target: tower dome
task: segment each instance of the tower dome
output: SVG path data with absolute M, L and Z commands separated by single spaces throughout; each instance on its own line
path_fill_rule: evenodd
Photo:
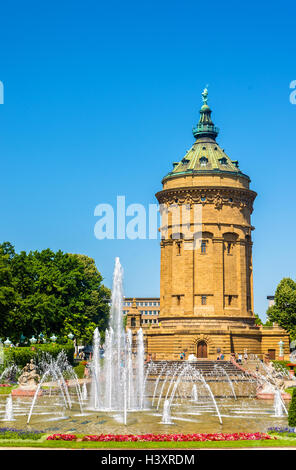
M 241 176 L 245 181 L 244 185 L 248 185 L 250 178 L 241 172 L 239 165 L 237 160 L 232 160 L 220 146 L 216 141 L 219 131 L 212 121 L 211 116 L 212 111 L 207 103 L 208 97 L 208 92 L 206 88 L 202 94 L 203 104 L 200 110 L 200 118 L 197 126 L 193 128 L 193 134 L 195 138 L 195 142 L 179 162 L 173 162 L 173 168 L 163 179 L 162 184 L 168 180 L 174 178 L 183 177 L 187 175 L 216 174 L 225 174 L 237 176 Z

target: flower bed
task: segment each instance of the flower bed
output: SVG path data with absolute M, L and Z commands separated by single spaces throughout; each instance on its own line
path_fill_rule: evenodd
M 4 427 L 6 428 L 0 428 L 0 440 L 3 439 L 20 439 L 25 440 L 23 439 L 37 440 L 41 438 L 44 433 L 43 431 L 36 431 L 32 430 L 30 431 L 24 430 L 20 430 L 13 428 L 8 428 Z
M 219 433 L 209 434 L 205 433 L 191 434 L 150 434 L 136 435 L 130 434 L 122 435 L 110 434 L 90 435 L 86 435 L 79 439 L 78 436 L 71 434 L 54 434 L 47 437 L 47 440 L 57 440 L 74 441 L 78 440 L 96 442 L 175 442 L 184 442 L 193 441 L 197 442 L 214 441 L 230 441 L 253 440 L 264 440 L 277 439 L 265 433 L 256 432 L 258 433 Z
M 272 428 L 268 428 L 268 432 L 272 433 L 271 434 L 275 433 L 276 434 L 282 434 L 289 437 L 296 437 L 296 428 L 292 427 L 270 427 Z

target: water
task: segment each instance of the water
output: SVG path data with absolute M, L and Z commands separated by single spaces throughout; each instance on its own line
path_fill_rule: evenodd
M 72 409 L 72 399 L 69 392 L 69 388 L 64 377 L 64 373 L 71 377 L 76 391 L 77 400 L 81 413 L 83 413 L 83 409 L 82 396 L 78 379 L 76 373 L 68 362 L 64 350 L 58 355 L 56 360 L 51 356 L 46 353 L 40 363 L 40 368 L 44 370 L 42 377 L 36 388 L 34 396 L 28 413 L 27 424 L 29 424 L 37 401 L 42 389 L 42 385 L 48 380 L 53 379 L 57 388 L 60 392 L 60 396 L 64 409 Z M 50 389 L 50 395 L 52 392 L 52 386 Z
M 96 328 L 93 335 L 93 356 L 90 366 L 91 378 L 83 382 L 82 391 L 78 378 L 62 352 L 55 361 L 49 354 L 39 364 L 41 380 L 36 389 L 33 399 L 28 397 L 16 398 L 12 408 L 12 397 L 0 397 L 0 414 L 3 418 L 16 421 L 16 425 L 25 428 L 32 422 L 33 428 L 61 432 L 106 433 L 126 433 L 127 429 L 131 433 L 149 433 L 166 432 L 166 426 L 171 425 L 170 432 L 224 432 L 247 432 L 266 431 L 268 427 L 278 426 L 287 422 L 287 409 L 276 386 L 278 374 L 285 379 L 285 373 L 275 372 L 270 368 L 262 367 L 262 373 L 244 374 L 240 371 L 233 370 L 228 373 L 220 363 L 211 373 L 203 372 L 194 365 L 194 361 L 151 363 L 145 367 L 144 360 L 145 354 L 143 332 L 141 328 L 136 332 L 124 329 L 122 308 L 123 296 L 123 271 L 119 259 L 115 259 L 111 305 L 110 324 L 105 333 L 105 342 L 102 346 L 100 331 Z M 259 384 L 274 391 L 274 402 L 256 400 L 256 388 Z M 13 366 L 4 373 L 8 376 L 15 371 Z M 104 359 L 100 358 L 100 346 L 104 347 Z M 44 387 L 50 381 L 50 389 L 46 391 Z M 70 380 L 65 381 L 65 373 Z M 40 396 L 42 388 L 44 395 Z
M 13 426 L 18 429 L 31 429 L 42 430 L 52 433 L 84 433 L 91 434 L 110 433 L 119 434 L 132 433 L 136 434 L 153 433 L 188 433 L 203 432 L 207 433 L 220 432 L 266 432 L 269 427 L 287 426 L 287 416 L 275 417 L 273 401 L 257 400 L 245 398 L 220 398 L 216 399 L 223 421 L 221 425 L 214 407 L 205 396 L 199 397 L 199 403 L 194 403 L 189 400 L 171 407 L 171 422 L 168 432 L 167 425 L 162 422 L 164 407 L 162 403 L 158 413 L 156 407 L 146 408 L 142 410 L 129 411 L 127 417 L 127 424 L 124 424 L 123 412 L 93 411 L 87 409 L 87 416 L 80 416 L 78 403 L 73 394 L 72 399 L 72 409 L 66 409 L 57 400 L 58 396 L 52 397 L 42 396 L 38 398 L 30 424 L 27 426 L 27 416 L 32 401 L 31 397 L 13 398 L 13 411 L 14 419 Z M 5 397 L 0 396 L 0 419 L 4 419 L 6 401 Z M 187 418 L 191 421 L 183 421 Z
M 93 357 L 91 367 L 92 377 L 90 407 L 95 410 L 107 411 L 121 411 L 123 418 L 123 422 L 127 424 L 127 416 L 129 411 L 143 409 L 145 404 L 144 350 L 143 330 L 140 328 L 135 336 L 130 330 L 125 331 L 123 323 L 123 313 L 122 309 L 123 295 L 123 270 L 118 257 L 116 257 L 113 277 L 113 281 L 109 328 L 105 331 L 104 358 L 103 364 L 101 368 L 99 351 L 100 345 L 100 335 L 98 329 L 95 330 L 93 338 Z
M 171 413 L 170 406 L 170 402 L 167 398 L 164 403 L 163 410 L 162 420 L 161 423 L 163 424 L 167 424 L 171 425 L 172 424 Z
M 5 412 L 4 417 L 4 421 L 14 421 L 13 404 L 12 397 L 11 395 L 6 399 Z
M 281 392 L 278 390 L 276 390 L 274 394 L 274 406 L 275 416 L 277 417 L 281 417 L 288 414 L 286 407 L 283 401 L 281 396 Z
M 82 400 L 85 401 L 88 399 L 88 395 L 86 383 L 84 381 L 82 388 Z

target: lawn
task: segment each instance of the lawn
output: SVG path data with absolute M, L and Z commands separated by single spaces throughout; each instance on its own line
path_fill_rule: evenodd
M 0 386 L 0 395 L 10 395 L 11 391 L 18 386 L 16 385 L 11 385 L 7 386 Z

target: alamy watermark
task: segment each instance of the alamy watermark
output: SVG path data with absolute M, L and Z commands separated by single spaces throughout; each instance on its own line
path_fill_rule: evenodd
M 294 89 L 293 90 L 290 94 L 289 97 L 290 103 L 295 105 L 296 103 L 296 80 L 294 80 L 290 82 L 290 89 Z
M 133 240 L 139 239 L 142 240 L 168 239 L 184 241 L 184 250 L 190 250 L 199 248 L 201 244 L 202 232 L 202 204 L 149 204 L 147 209 L 144 205 L 137 203 L 126 205 L 126 200 L 125 196 L 117 196 L 115 207 L 107 203 L 98 204 L 95 208 L 94 215 L 99 218 L 94 227 L 94 234 L 97 239 L 122 240 L 126 239 Z
M 4 86 L 2 81 L 0 81 L 0 104 L 4 104 Z

